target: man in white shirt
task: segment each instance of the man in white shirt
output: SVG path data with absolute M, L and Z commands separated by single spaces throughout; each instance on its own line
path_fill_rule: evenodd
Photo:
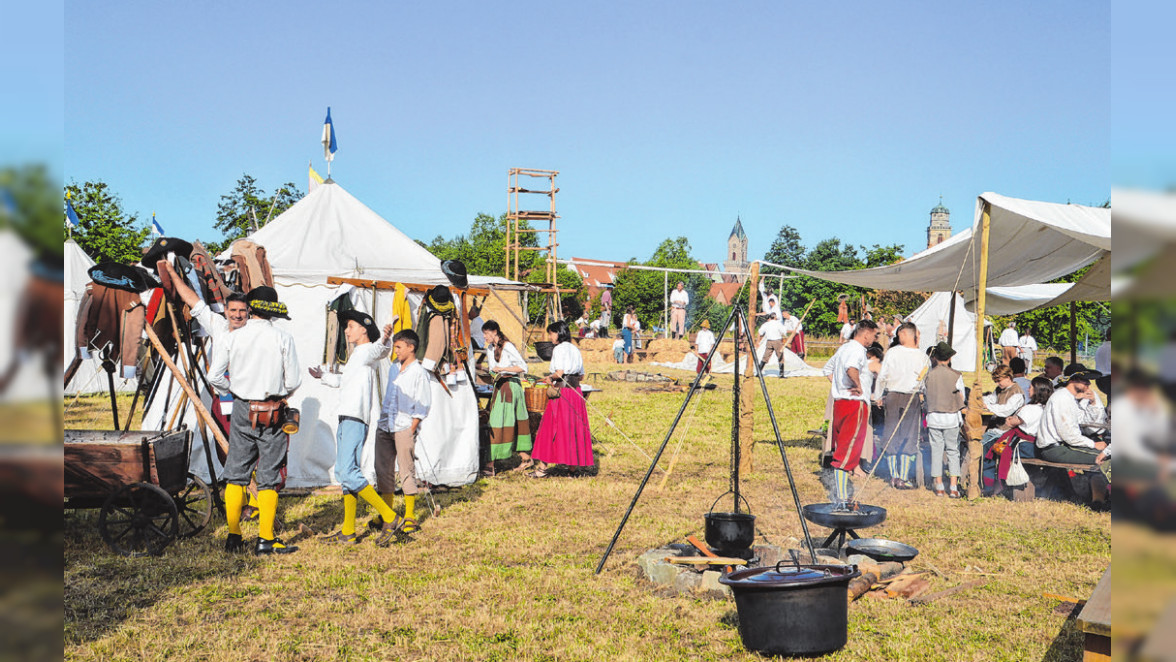
M 700 324 L 700 329 L 695 338 L 695 345 L 698 361 L 696 373 L 701 373 L 709 355 L 713 350 L 716 342 L 716 338 L 710 328 L 709 320 L 704 319 Z M 710 374 L 710 365 L 706 365 L 706 372 Z
M 803 359 L 806 353 L 804 338 L 803 326 L 799 318 L 793 316 L 789 310 L 781 307 L 780 314 L 785 332 L 785 338 L 788 343 L 787 348 L 799 357 Z
M 919 348 L 917 326 L 908 323 L 900 326 L 897 335 L 899 344 L 890 348 L 884 356 L 874 390 L 874 400 L 885 407 L 885 425 L 882 439 L 887 446 L 887 461 L 890 471 L 892 486 L 898 489 L 914 489 L 915 485 L 910 481 L 910 470 L 916 459 L 922 422 L 921 408 L 918 397 L 922 389 L 922 379 L 930 368 L 929 357 Z
M 297 550 L 296 546 L 287 546 L 274 536 L 273 526 L 276 515 L 280 469 L 286 461 L 287 436 L 281 427 L 286 399 L 301 383 L 298 360 L 292 335 L 273 325 L 273 318 L 289 319 L 286 306 L 279 302 L 274 288 L 264 286 L 252 289 L 246 297 L 252 316 L 243 328 L 230 334 L 216 349 L 209 373 L 210 383 L 220 392 L 234 394 L 229 441 L 229 451 L 224 470 L 226 507 L 229 532 L 225 547 L 226 551 L 238 552 L 244 549 L 240 526 L 240 516 L 251 474 L 256 463 L 259 510 L 259 536 L 254 549 L 255 554 L 288 554 Z
M 845 322 L 841 328 L 839 336 L 841 344 L 847 343 L 854 335 L 854 330 L 855 328 L 853 324 L 849 322 Z
M 686 325 L 686 311 L 689 304 L 689 293 L 684 290 L 684 282 L 679 281 L 676 286 L 675 290 L 670 293 L 669 299 L 671 307 L 670 324 L 671 337 L 676 339 L 685 337 Z
M 1020 351 L 1019 355 L 1024 360 L 1027 372 L 1033 369 L 1034 354 L 1038 351 L 1038 346 L 1035 339 L 1027 329 L 1020 337 L 1018 342 Z
M 870 320 L 863 320 L 857 325 L 852 339 L 842 345 L 824 367 L 823 372 L 831 381 L 831 396 L 833 400 L 833 416 L 831 427 L 834 450 L 832 464 L 835 481 L 834 501 L 841 503 L 849 501 L 851 487 L 849 478 L 852 471 L 859 465 L 869 426 L 869 406 L 870 392 L 863 388 L 863 373 L 868 372 L 868 360 L 866 348 L 876 340 L 877 325 Z
M 344 517 L 340 530 L 325 536 L 323 541 L 335 543 L 353 544 L 357 542 L 355 523 L 358 499 L 362 498 L 379 512 L 385 523 L 375 542 L 380 546 L 393 540 L 397 523 L 395 513 L 367 481 L 361 470 L 362 453 L 367 435 L 373 400 L 372 394 L 376 387 L 376 366 L 380 360 L 388 356 L 393 325 L 385 325 L 382 338 L 371 315 L 357 310 L 339 312 L 339 322 L 345 324 L 344 337 L 353 347 L 341 373 L 325 372 L 317 365 L 308 369 L 312 377 L 323 380 L 324 385 L 341 390 L 336 411 L 338 418 L 335 475 L 343 490 Z
M 766 348 L 761 360 L 761 369 L 774 354 L 777 358 L 779 369 L 779 377 L 784 378 L 784 356 L 783 352 L 784 346 L 785 328 L 781 320 L 777 317 L 773 317 L 759 327 L 758 336 L 766 340 Z
M 416 359 L 419 341 L 419 336 L 409 328 L 396 333 L 393 339 L 394 361 L 388 373 L 386 389 L 376 434 L 375 465 L 378 486 L 385 500 L 391 507 L 398 473 L 405 502 L 404 518 L 399 527 L 400 532 L 407 534 L 416 532 L 420 528 L 415 516 L 415 502 L 419 489 L 415 473 L 414 452 L 419 425 L 429 414 L 433 403 L 429 377 L 421 362 Z M 373 524 L 383 527 L 388 520 L 380 517 Z
M 1096 442 L 1082 434 L 1081 425 L 1091 423 L 1101 423 L 1106 419 L 1103 408 L 1093 404 L 1096 399 L 1087 373 L 1078 373 L 1068 377 L 1054 393 L 1046 405 L 1039 428 L 1036 443 L 1038 456 L 1050 462 L 1081 464 L 1093 463 L 1098 454 L 1106 447 L 1106 442 Z M 1085 409 L 1080 404 L 1081 400 L 1089 403 Z
M 1061 358 L 1054 356 L 1050 356 L 1044 360 L 1042 376 L 1047 377 L 1056 388 L 1060 377 L 1064 374 L 1064 364 Z
M 1018 355 L 1020 348 L 1020 341 L 1013 321 L 1009 321 L 1006 328 L 999 337 L 998 343 L 1002 348 L 1003 353 L 1002 358 L 1002 365 L 1008 366 L 1010 360 Z

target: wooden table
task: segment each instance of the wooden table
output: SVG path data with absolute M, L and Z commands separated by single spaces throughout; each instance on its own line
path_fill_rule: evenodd
M 1087 662 L 1096 661 L 1111 661 L 1111 570 L 1109 566 L 1096 586 L 1091 596 L 1078 616 L 1077 621 L 1085 636 L 1083 661 Z

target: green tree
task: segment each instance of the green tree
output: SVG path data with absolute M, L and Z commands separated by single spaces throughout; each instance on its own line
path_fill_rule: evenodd
M 59 262 L 63 247 L 55 219 L 63 213 L 60 198 L 60 181 L 55 181 L 50 177 L 46 168 L 40 165 L 28 165 L 19 168 L 13 167 L 0 169 L 0 193 L 4 198 L 0 203 L 0 227 L 12 228 L 32 248 L 39 258 Z
M 80 186 L 72 183 L 65 187 L 79 220 L 79 226 L 72 231 L 74 239 L 85 252 L 99 262 L 109 261 L 127 264 L 138 262 L 142 255 L 142 247 L 149 234 L 149 228 L 144 224 L 140 224 L 136 214 L 128 214 L 123 210 L 120 198 L 103 181 L 87 182 Z
M 214 227 L 222 233 L 223 241 L 210 243 L 210 249 L 214 254 L 225 248 L 234 241 L 247 235 L 285 211 L 304 196 L 294 183 L 288 181 L 272 195 L 268 195 L 258 186 L 255 178 L 244 173 L 231 192 L 221 196 Z
M 807 251 L 801 241 L 801 236 L 795 228 L 789 225 L 785 225 L 780 228 L 777 236 L 764 256 L 765 261 L 790 267 L 803 268 L 807 259 Z M 784 270 L 766 265 L 761 269 L 761 273 L 779 273 Z
M 697 260 L 692 256 L 689 241 L 684 237 L 663 240 L 643 265 L 671 269 L 683 269 L 683 272 L 665 272 L 628 269 L 621 270 L 614 281 L 613 302 L 613 324 L 619 326 L 629 306 L 633 306 L 643 329 L 661 328 L 664 323 L 667 289 L 673 290 L 680 280 L 690 295 L 690 303 L 687 309 L 687 327 L 692 330 L 703 317 L 708 317 L 707 308 L 714 302 L 707 297 L 711 282 L 705 275 L 685 273 L 686 270 L 699 270 L 700 266 Z M 639 264 L 634 257 L 629 264 Z
M 479 212 L 472 223 L 468 235 L 459 235 L 450 240 L 438 235 L 429 244 L 420 243 L 441 260 L 455 259 L 463 261 L 469 274 L 491 276 L 504 276 L 506 272 L 506 234 L 507 222 L 505 213 L 497 218 L 489 214 Z M 538 251 L 526 250 L 519 253 L 520 274 L 526 281 L 529 274 L 538 267 L 541 274 L 545 271 L 543 257 Z M 536 232 L 521 233 L 521 244 L 525 247 L 538 247 Z M 520 229 L 531 229 L 529 222 L 521 221 Z

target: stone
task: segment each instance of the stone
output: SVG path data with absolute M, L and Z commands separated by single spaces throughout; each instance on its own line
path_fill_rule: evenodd
M 674 579 L 673 583 L 673 587 L 677 593 L 682 594 L 690 593 L 695 590 L 700 586 L 702 579 L 702 573 L 686 570 L 680 570 Z
M 784 557 L 781 547 L 775 545 L 765 544 L 755 545 L 752 549 L 754 556 L 758 558 L 760 566 L 773 566 Z
M 700 590 L 707 596 L 717 598 L 727 598 L 732 596 L 730 588 L 724 585 L 719 583 L 719 579 L 722 575 L 721 571 L 709 570 L 701 574 Z

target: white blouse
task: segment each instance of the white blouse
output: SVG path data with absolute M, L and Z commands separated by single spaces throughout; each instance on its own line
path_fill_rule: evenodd
M 564 342 L 556 346 L 553 350 L 550 366 L 551 374 L 561 370 L 565 375 L 578 374 L 583 374 L 584 368 L 581 354 L 577 347 L 571 342 Z
M 487 356 L 489 367 L 492 372 L 497 372 L 501 371 L 505 368 L 520 367 L 526 372 L 527 364 L 513 343 L 507 342 L 502 346 L 501 360 L 496 360 L 495 355 L 495 350 L 488 348 L 487 352 Z

